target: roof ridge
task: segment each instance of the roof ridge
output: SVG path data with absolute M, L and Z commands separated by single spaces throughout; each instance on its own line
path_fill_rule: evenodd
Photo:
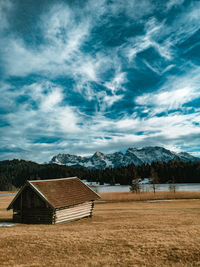
M 54 181 L 62 180 L 73 179 L 80 179 L 77 177 L 68 177 L 66 178 L 51 179 L 47 179 L 35 180 L 26 180 L 30 183 L 35 182 L 39 182 Z

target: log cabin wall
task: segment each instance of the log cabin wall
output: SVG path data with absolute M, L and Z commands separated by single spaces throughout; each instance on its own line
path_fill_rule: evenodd
M 53 209 L 49 207 L 49 205 L 38 196 L 34 191 L 34 190 L 27 186 L 28 187 L 25 187 L 23 191 L 19 197 L 15 202 L 13 206 L 13 220 L 14 222 L 31 224 L 31 223 L 35 224 L 39 224 L 43 223 L 48 224 L 52 224 L 54 220 L 55 213 Z
M 76 220 L 87 217 L 91 217 L 94 204 L 94 201 L 91 201 L 87 202 L 73 206 L 60 209 L 56 209 L 55 214 L 55 223 L 59 223 L 64 222 Z
M 22 223 L 31 224 L 53 224 L 54 222 L 55 212 L 51 209 L 42 209 L 36 208 L 38 209 L 28 209 L 23 211 L 22 218 Z

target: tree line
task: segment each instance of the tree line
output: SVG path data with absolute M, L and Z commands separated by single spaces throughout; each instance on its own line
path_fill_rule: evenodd
M 115 184 L 128 185 L 132 184 L 132 180 L 140 178 L 152 178 L 154 183 L 168 183 L 172 181 L 179 183 L 200 183 L 200 161 L 189 162 L 185 162 L 178 160 L 172 160 L 168 162 L 154 162 L 151 164 L 145 164 L 138 166 L 131 164 L 125 167 L 113 168 L 108 168 L 104 170 L 94 170 L 83 168 L 75 168 L 67 166 L 54 164 L 38 164 L 34 162 L 16 159 L 12 160 L 0 161 L 0 191 L 9 190 L 21 187 L 25 182 L 27 180 L 49 179 L 78 176 L 81 179 L 85 179 L 90 182 L 96 182 L 100 184 L 107 183 L 113 185 Z

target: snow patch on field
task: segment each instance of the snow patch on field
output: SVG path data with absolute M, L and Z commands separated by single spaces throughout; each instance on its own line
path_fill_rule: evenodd
M 16 224 L 8 222 L 0 222 L 0 227 L 11 227 L 16 225 Z

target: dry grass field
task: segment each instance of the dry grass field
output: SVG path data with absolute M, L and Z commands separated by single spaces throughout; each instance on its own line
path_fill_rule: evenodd
M 157 200 L 161 200 L 166 199 L 164 200 L 177 199 L 200 199 L 200 192 L 176 191 L 178 192 L 161 191 L 157 191 L 154 195 L 154 192 L 150 191 L 145 192 L 136 193 L 128 192 L 120 192 L 106 193 L 102 193 L 100 194 L 103 201 L 104 200 L 110 202 L 115 202 L 140 201 Z
M 84 219 L 73 222 L 54 225 L 18 225 L 11 227 L 0 227 L 0 266 L 100 266 L 177 266 L 200 266 L 200 200 L 180 200 L 165 202 L 155 202 L 129 201 L 125 202 L 100 202 L 95 204 L 94 215 L 92 218 Z M 0 221 L 2 222 L 11 218 L 12 213 L 5 210 L 5 209 L 13 197 L 0 197 Z

